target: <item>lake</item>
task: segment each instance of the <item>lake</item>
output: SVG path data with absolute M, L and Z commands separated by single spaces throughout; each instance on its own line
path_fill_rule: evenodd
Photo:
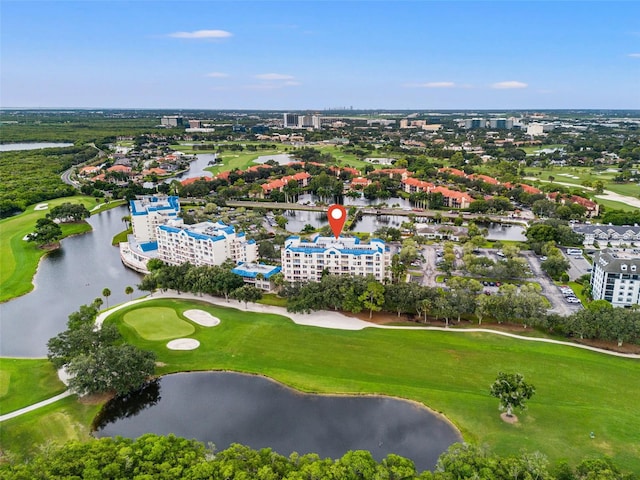
M 0 144 L 0 152 L 13 151 L 31 150 L 49 148 L 57 148 L 68 147 L 73 146 L 73 143 L 64 143 L 42 142 L 31 142 L 29 143 L 16 143 Z
M 378 462 L 391 452 L 413 460 L 419 471 L 433 469 L 439 456 L 453 443 L 462 441 L 460 434 L 450 423 L 417 403 L 382 396 L 337 396 L 304 394 L 261 376 L 222 372 L 199 372 L 174 374 L 163 377 L 136 394 L 110 400 L 96 420 L 96 437 L 117 436 L 134 438 L 148 432 L 165 435 L 169 433 L 206 442 L 213 442 L 218 450 L 226 449 L 233 443 L 240 443 L 258 449 L 269 447 L 286 457 L 295 451 L 301 454 L 315 452 L 321 457 L 339 458 L 350 450 L 369 450 Z
M 127 285 L 135 287 L 141 280 L 141 275 L 127 268 L 121 263 L 118 248 L 111 245 L 112 237 L 126 228 L 121 218 L 129 213 L 128 207 L 121 206 L 90 217 L 87 221 L 93 228 L 92 232 L 67 238 L 61 241 L 62 248 L 47 255 L 41 260 L 35 278 L 35 287 L 32 292 L 4 303 L 0 304 L 0 355 L 12 357 L 45 357 L 47 352 L 47 340 L 65 329 L 69 314 L 77 310 L 80 305 L 91 303 L 96 297 L 101 297 L 103 288 L 109 288 L 112 293 L 108 300 L 110 306 L 130 299 L 124 292 Z M 134 298 L 143 294 L 136 290 Z

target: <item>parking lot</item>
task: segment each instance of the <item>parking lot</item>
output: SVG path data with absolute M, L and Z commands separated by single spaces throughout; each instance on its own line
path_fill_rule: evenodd
M 563 255 L 569 262 L 570 266 L 568 273 L 570 279 L 575 280 L 583 275 L 591 273 L 592 265 L 581 255 L 568 255 L 566 249 L 562 249 Z

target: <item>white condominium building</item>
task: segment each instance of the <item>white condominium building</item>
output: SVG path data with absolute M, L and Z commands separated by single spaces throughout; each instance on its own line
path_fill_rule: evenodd
M 176 220 L 164 225 L 157 226 L 158 258 L 169 264 L 178 265 L 188 262 L 196 266 L 205 265 L 220 265 L 229 258 L 236 263 L 243 262 L 255 262 L 258 257 L 257 245 L 254 240 L 247 240 L 243 231 L 236 234 L 234 226 L 229 226 L 220 221 L 216 222 L 203 222 L 192 225 L 186 225 L 180 220 Z
M 388 275 L 391 258 L 391 254 L 383 241 L 379 239 L 373 239 L 367 244 L 361 244 L 359 238 L 331 237 L 324 237 L 318 236 L 312 241 L 302 240 L 299 236 L 288 237 L 281 252 L 282 270 L 285 280 L 290 281 L 319 281 L 324 270 L 334 275 L 353 275 L 364 276 L 371 275 L 379 281 L 383 281 Z
M 640 255 L 632 252 L 606 250 L 595 254 L 591 279 L 592 294 L 593 300 L 608 300 L 613 306 L 620 307 L 629 306 L 640 303 Z
M 180 211 L 179 198 L 176 196 L 144 196 L 130 202 L 131 221 L 134 235 L 137 241 L 142 244 L 148 242 L 152 242 L 156 240 L 156 227 L 167 223 L 169 220 L 177 218 Z

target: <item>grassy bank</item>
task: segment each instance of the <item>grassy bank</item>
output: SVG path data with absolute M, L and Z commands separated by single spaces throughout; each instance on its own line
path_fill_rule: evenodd
M 79 402 L 76 396 L 71 396 L 42 408 L 7 421 L 3 422 L 0 429 L 0 448 L 3 452 L 18 455 L 29 455 L 50 444 L 62 444 L 67 441 L 74 440 L 81 440 L 85 441 L 91 439 L 90 428 L 93 420 L 101 408 L 100 404 L 84 404 Z
M 30 292 L 33 288 L 32 280 L 40 260 L 47 252 L 39 248 L 32 242 L 25 241 L 24 237 L 33 231 L 37 220 L 46 216 L 50 209 L 65 202 L 76 203 L 83 203 L 89 210 L 96 205 L 96 199 L 86 196 L 75 196 L 46 201 L 49 208 L 45 210 L 35 210 L 35 205 L 30 206 L 25 212 L 16 216 L 0 220 L 0 303 Z M 61 225 L 64 237 L 84 233 L 91 230 L 91 226 L 85 222 L 80 223 L 66 224 Z M 119 205 L 118 201 L 107 204 L 104 208 L 112 208 Z
M 5 414 L 36 403 L 61 393 L 65 390 L 65 386 L 58 378 L 57 373 L 51 363 L 45 359 L 34 359 L 0 358 L 0 414 Z
M 631 380 L 640 377 L 640 362 L 603 355 L 571 347 L 541 344 L 477 333 L 459 334 L 440 332 L 370 329 L 355 332 L 299 326 L 278 315 L 255 314 L 193 302 L 174 300 L 157 300 L 140 307 L 134 306 L 115 313 L 109 320 L 117 322 L 127 339 L 141 347 L 155 350 L 162 365 L 158 373 L 197 370 L 232 370 L 263 374 L 303 391 L 328 393 L 385 394 L 416 400 L 444 414 L 458 426 L 466 440 L 488 444 L 499 453 L 517 453 L 522 449 L 542 451 L 553 460 L 566 459 L 573 462 L 590 455 L 610 455 L 622 468 L 640 471 L 640 418 L 637 414 L 636 400 L 640 394 L 640 384 Z M 122 321 L 127 312 L 148 307 L 174 308 L 179 314 L 190 308 L 202 308 L 222 320 L 221 325 L 211 328 L 196 326 L 193 336 L 202 344 L 196 351 L 168 351 L 165 341 L 147 341 Z M 520 423 L 510 426 L 499 419 L 496 400 L 489 396 L 488 389 L 498 371 L 519 371 L 538 389 L 528 411 L 519 415 Z M 595 432 L 595 440 L 588 437 L 591 431 Z

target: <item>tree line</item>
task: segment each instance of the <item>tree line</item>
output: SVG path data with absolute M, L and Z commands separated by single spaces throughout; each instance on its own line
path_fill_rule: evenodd
M 495 294 L 484 294 L 482 283 L 476 279 L 460 277 L 448 277 L 447 287 L 430 287 L 412 283 L 381 282 L 372 277 L 324 274 L 319 282 L 285 282 L 281 273 L 272 277 L 281 296 L 287 299 L 287 311 L 306 313 L 319 310 L 331 310 L 355 313 L 368 312 L 371 317 L 374 312 L 383 311 L 418 322 L 443 321 L 448 326 L 452 322 L 476 322 L 480 325 L 487 320 L 536 328 L 542 331 L 583 340 L 603 340 L 616 342 L 621 346 L 625 343 L 640 344 L 640 310 L 614 308 L 606 302 L 591 302 L 586 308 L 566 317 L 547 313 L 549 305 L 538 284 L 530 283 L 519 286 L 507 283 L 500 286 Z M 178 266 L 168 265 L 159 260 L 152 260 L 148 266 L 151 271 L 137 287 L 142 291 L 165 290 L 222 296 L 226 299 L 233 298 L 246 303 L 259 301 L 263 292 L 251 285 L 245 285 L 241 277 L 231 272 L 232 262 L 218 266 L 194 266 L 188 263 Z
M 0 477 L 9 480 L 31 480 L 35 478 L 99 478 L 103 480 L 117 479 L 196 480 L 214 479 L 291 480 L 429 480 L 483 479 L 506 480 L 636 480 L 638 476 L 621 472 L 608 458 L 586 458 L 573 467 L 564 462 L 553 464 L 540 452 L 523 452 L 516 455 L 500 456 L 476 445 L 456 443 L 440 456 L 433 471 L 418 472 L 412 460 L 391 453 L 380 461 L 375 460 L 370 452 L 362 450 L 348 451 L 339 459 L 323 458 L 314 453 L 281 455 L 268 448 L 257 450 L 236 443 L 221 452 L 196 440 L 181 438 L 172 434 L 165 436 L 146 434 L 135 440 L 121 437 L 94 439 L 87 442 L 71 441 L 62 446 L 43 449 L 29 462 L 8 462 L 0 465 Z
M 184 292 L 222 296 L 227 300 L 231 298 L 244 302 L 246 307 L 247 302 L 256 302 L 262 298 L 262 291 L 253 285 L 245 284 L 242 277 L 232 272 L 233 262 L 228 261 L 220 266 L 195 266 L 189 263 L 185 263 L 177 266 L 169 265 L 157 259 L 153 259 L 148 262 L 147 267 L 150 271 L 142 280 L 138 287 L 141 291 L 168 290 L 175 290 L 179 293 Z
M 39 150 L 2 152 L 0 156 L 0 176 L 3 180 L 0 186 L 0 218 L 4 218 L 24 211 L 28 205 L 56 198 L 76 195 L 76 189 L 69 185 L 64 184 L 60 177 L 61 173 L 70 167 L 91 159 L 96 156 L 96 149 L 90 146 L 75 146 L 63 148 L 51 148 Z

